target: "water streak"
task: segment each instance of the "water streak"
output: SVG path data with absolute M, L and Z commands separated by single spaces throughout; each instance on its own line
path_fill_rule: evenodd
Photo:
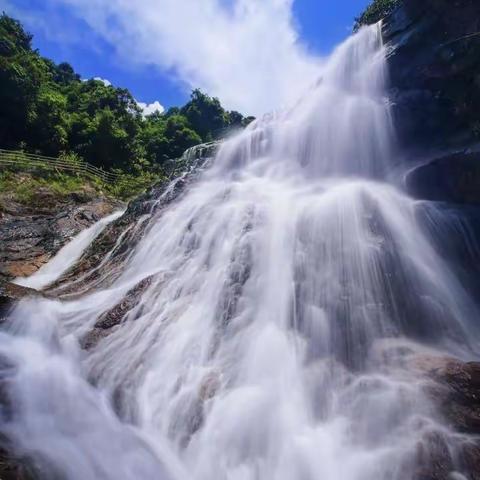
M 63 247 L 58 252 L 48 263 L 42 266 L 39 270 L 29 277 L 19 277 L 15 279 L 14 283 L 27 287 L 38 289 L 42 289 L 53 282 L 57 279 L 78 261 L 84 251 L 91 243 L 103 230 L 107 225 L 121 216 L 124 212 L 118 211 L 96 222 L 88 228 L 82 231 Z

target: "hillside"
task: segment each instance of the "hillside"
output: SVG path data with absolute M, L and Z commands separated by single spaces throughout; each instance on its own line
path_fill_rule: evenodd
M 21 150 L 51 156 L 64 154 L 81 159 L 106 170 L 117 170 L 138 176 L 146 172 L 162 176 L 165 162 L 179 158 L 187 148 L 225 135 L 229 131 L 242 128 L 253 119 L 234 111 L 226 111 L 218 99 L 210 97 L 197 89 L 192 92 L 190 101 L 183 106 L 171 108 L 164 113 L 156 112 L 144 117 L 141 109 L 129 91 L 94 79 L 83 79 L 69 63 L 56 64 L 32 48 L 32 37 L 19 22 L 3 13 L 0 17 L 0 148 Z

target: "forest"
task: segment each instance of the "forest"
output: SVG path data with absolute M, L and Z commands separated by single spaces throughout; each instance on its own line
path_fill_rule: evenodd
M 105 170 L 119 170 L 129 174 L 147 171 L 160 172 L 166 160 L 179 158 L 185 150 L 191 146 L 216 139 L 232 130 L 242 128 L 252 121 L 253 117 L 246 117 L 235 111 L 226 111 L 217 98 L 213 98 L 197 89 L 192 91 L 190 100 L 184 106 L 171 108 L 164 113 L 158 112 L 145 116 L 129 90 L 105 84 L 100 80 L 82 78 L 68 62 L 57 64 L 41 55 L 32 45 L 32 35 L 27 32 L 19 21 L 3 13 L 0 17 L 0 148 L 21 150 L 27 152 L 51 156 L 67 155 L 72 158 L 86 161 Z

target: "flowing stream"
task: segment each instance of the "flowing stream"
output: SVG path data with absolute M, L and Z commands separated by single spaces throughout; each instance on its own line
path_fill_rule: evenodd
M 58 278 L 78 261 L 85 250 L 92 242 L 103 230 L 106 226 L 121 216 L 125 212 L 121 211 L 117 211 L 106 217 L 101 219 L 88 228 L 82 231 L 63 247 L 51 260 L 32 275 L 28 277 L 20 277 L 14 280 L 16 284 L 27 287 L 37 289 L 41 289 L 47 286 Z
M 442 214 L 435 205 L 413 201 L 387 179 L 395 166 L 395 134 L 385 93 L 387 78 L 386 52 L 378 26 L 364 29 L 341 45 L 322 67 L 321 80 L 293 108 L 261 119 L 222 146 L 211 166 L 177 200 L 148 219 L 148 226 L 114 282 L 76 298 L 24 300 L 15 310 L 9 328 L 0 335 L 1 374 L 10 403 L 0 428 L 19 454 L 29 457 L 46 479 L 165 480 L 407 480 L 415 477 L 419 446 L 434 434 L 441 436 L 453 451 L 457 437 L 443 425 L 415 370 L 415 358 L 448 354 L 465 360 L 479 358 L 477 307 L 422 228 L 420 209 L 441 225 Z M 133 288 L 148 277 L 149 283 L 138 302 L 112 331 L 87 352 L 78 343 L 93 327 L 98 317 L 115 306 Z

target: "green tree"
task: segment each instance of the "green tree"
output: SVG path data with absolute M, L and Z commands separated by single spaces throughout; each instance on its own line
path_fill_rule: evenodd
M 210 97 L 199 90 L 194 90 L 188 103 L 183 108 L 171 107 L 164 115 L 157 112 L 145 118 L 132 95 L 128 90 L 105 84 L 97 80 L 82 81 L 71 65 L 65 62 L 58 64 L 41 56 L 37 51 L 32 49 L 32 36 L 24 30 L 21 23 L 3 13 L 0 17 L 0 148 L 16 148 L 20 146 L 28 151 L 52 155 L 63 152 L 67 155 L 76 155 L 93 164 L 106 169 L 119 169 L 131 176 L 138 176 L 140 171 L 150 170 L 157 174 L 167 160 L 179 158 L 189 147 L 218 137 L 230 128 L 241 128 L 250 122 L 252 117 L 245 118 L 238 112 L 224 110 L 218 99 Z M 149 177 L 150 173 L 143 176 L 142 182 Z
M 360 16 L 355 19 L 354 31 L 358 31 L 360 27 L 377 23 L 388 15 L 399 5 L 401 0 L 373 0 L 372 2 L 365 10 Z
M 68 115 L 66 111 L 67 101 L 66 97 L 56 89 L 52 88 L 46 82 L 40 89 L 36 99 L 35 110 L 30 125 L 29 143 L 36 149 L 47 155 L 57 155 L 68 148 L 68 132 L 69 128 Z
M 10 18 L 3 13 L 0 17 L 0 144 L 5 147 L 15 147 L 28 136 L 30 122 L 35 118 L 35 102 L 41 86 L 48 78 L 48 67 L 37 54 L 31 50 L 31 36 L 25 32 L 19 22 Z
M 59 66 L 55 65 L 54 72 L 54 76 L 53 81 L 61 85 L 68 85 L 75 82 L 80 82 L 80 76 L 76 73 L 71 65 L 65 62 L 58 64 Z
M 200 136 L 205 141 L 209 141 L 219 136 L 222 130 L 228 127 L 228 116 L 217 98 L 212 98 L 202 93 L 198 88 L 192 92 L 190 101 L 181 109 L 181 114 L 184 115 L 192 127 Z

